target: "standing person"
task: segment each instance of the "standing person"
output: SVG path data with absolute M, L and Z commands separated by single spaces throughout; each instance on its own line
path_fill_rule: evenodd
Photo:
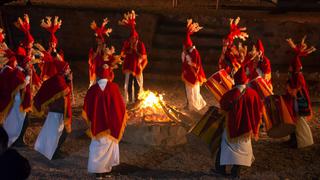
M 21 59 L 29 58 L 31 62 L 32 61 L 35 59 L 33 52 L 34 39 L 30 31 L 30 20 L 28 15 L 26 14 L 25 13 L 23 19 L 19 17 L 17 21 L 14 24 L 18 29 L 24 33 L 24 40 L 20 42 L 20 43 L 16 51 L 16 57 L 18 60 Z M 33 64 L 31 65 L 32 73 L 32 79 L 30 80 L 31 84 L 30 84 L 32 92 L 33 91 L 39 89 L 41 85 L 41 80 L 34 68 Z
M 122 48 L 121 52 L 121 56 L 124 57 L 123 70 L 124 75 L 125 73 L 125 83 L 124 87 L 125 95 L 125 101 L 129 103 L 134 103 L 138 100 L 138 96 L 139 92 L 143 91 L 143 71 L 148 63 L 146 49 L 144 43 L 140 39 L 138 34 L 135 28 L 136 24 L 135 20 L 136 16 L 135 12 L 133 10 L 125 14 L 123 19 L 118 23 L 121 25 L 128 26 L 131 30 L 130 38 L 125 41 Z
M 60 151 L 60 147 L 67 137 L 67 133 L 71 133 L 71 119 L 72 115 L 71 108 L 71 103 L 70 99 L 71 93 L 72 73 L 68 63 L 64 61 L 55 61 L 56 68 L 58 71 L 58 73 L 44 82 L 34 98 L 33 105 L 36 114 L 43 116 L 46 111 L 48 112 L 45 122 L 38 136 L 34 146 L 35 150 L 39 152 L 49 159 L 51 159 L 61 155 Z
M 238 25 L 240 21 L 240 16 L 235 19 L 231 18 L 229 19 L 230 23 L 230 30 L 229 34 L 224 38 L 223 39 L 222 43 L 223 45 L 222 52 L 219 59 L 218 65 L 219 69 L 225 69 L 228 74 L 232 77 L 237 70 L 241 67 L 241 59 L 239 59 L 239 52 L 234 44 L 234 40 L 237 38 L 241 39 L 241 40 L 245 41 L 249 36 L 245 31 L 246 31 L 246 27 L 238 27 Z
M 195 46 L 194 46 L 190 37 L 193 33 L 198 32 L 201 28 L 198 23 L 192 23 L 192 19 L 188 19 L 187 22 L 186 34 L 186 38 L 183 45 L 183 50 L 181 55 L 182 61 L 182 79 L 185 84 L 186 93 L 187 99 L 187 105 L 189 110 L 198 111 L 205 107 L 206 103 L 200 93 L 200 87 L 202 83 L 206 81 L 206 77 L 204 72 L 202 66 L 201 58 L 199 53 Z
M 97 178 L 102 178 L 111 172 L 113 166 L 119 165 L 119 141 L 121 140 L 125 127 L 127 119 L 126 107 L 117 84 L 112 82 L 107 79 L 108 75 L 108 65 L 103 64 L 97 68 L 97 83 L 91 86 L 88 90 L 84 100 L 84 105 L 82 115 L 84 119 L 87 123 L 90 129 L 87 132 L 92 138 L 89 149 L 88 170 L 89 173 L 95 173 Z
M 54 21 L 51 21 L 52 17 L 46 17 L 46 20 L 42 19 L 41 22 L 40 26 L 46 30 L 50 33 L 49 43 L 48 50 L 44 50 L 39 44 L 34 45 L 36 46 L 40 49 L 41 49 L 43 54 L 44 54 L 43 60 L 43 64 L 41 66 L 41 77 L 42 81 L 44 81 L 48 79 L 58 73 L 57 71 L 58 71 L 55 67 L 55 62 L 52 61 L 65 61 L 63 52 L 61 49 L 58 53 L 57 47 L 58 43 L 58 40 L 55 34 L 58 29 L 60 29 L 60 28 L 62 24 L 62 20 L 57 16 L 55 16 L 53 20 Z
M 97 44 L 97 48 L 94 50 L 92 47 L 89 52 L 89 58 L 88 62 L 89 66 L 89 80 L 90 82 L 89 87 L 96 83 L 96 67 L 103 62 L 106 57 L 105 56 L 105 49 L 106 47 L 105 36 L 109 37 L 110 33 L 112 32 L 112 28 L 107 28 L 106 26 L 109 22 L 107 18 L 105 18 L 102 23 L 100 28 L 99 28 L 94 20 L 90 25 L 91 29 L 95 31 L 95 37 Z M 112 81 L 114 77 L 114 73 L 110 67 L 110 73 L 109 71 L 108 79 Z
M 302 72 L 302 64 L 300 58 L 309 54 L 317 50 L 313 46 L 309 48 L 305 43 L 306 35 L 302 40 L 300 44 L 296 45 L 290 37 L 287 41 L 292 49 L 294 50 L 295 54 L 295 58 L 290 62 L 289 69 L 289 78 L 287 82 L 285 100 L 289 111 L 294 118 L 296 122 L 296 128 L 295 132 L 290 135 L 290 139 L 288 142 L 291 147 L 296 147 L 301 148 L 309 146 L 314 144 L 311 130 L 306 120 L 312 118 L 312 111 L 311 102 L 307 85 Z
M 234 177 L 239 177 L 241 166 L 246 166 L 250 167 L 254 159 L 251 142 L 251 138 L 258 138 L 259 128 L 261 122 L 263 105 L 256 91 L 249 87 L 246 87 L 248 80 L 243 68 L 242 67 L 234 74 L 235 87 L 223 95 L 220 101 L 220 106 L 223 113 L 226 113 L 225 129 L 222 136 L 221 147 L 217 154 L 215 166 L 217 173 L 226 174 L 226 165 L 232 165 L 231 174 Z

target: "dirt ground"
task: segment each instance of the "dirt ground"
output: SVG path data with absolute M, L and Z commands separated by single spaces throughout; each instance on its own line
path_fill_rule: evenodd
M 144 146 L 120 142 L 120 158 L 121 164 L 114 168 L 112 179 L 220 179 L 225 178 L 213 173 L 209 171 L 213 166 L 214 159 L 210 154 L 205 144 L 201 142 L 198 138 L 192 135 L 188 135 L 188 141 L 186 144 L 173 147 L 160 147 Z M 29 146 L 25 148 L 16 148 L 21 153 L 30 161 L 32 168 L 30 179 L 94 179 L 93 175 L 87 173 L 87 169 L 88 152 L 90 140 L 84 133 L 86 126 L 81 117 L 81 110 L 88 83 L 86 78 L 75 76 L 75 98 L 76 102 L 73 108 L 73 130 L 62 147 L 65 157 L 50 161 L 33 149 L 34 142 L 42 126 L 43 120 L 32 119 L 26 134 L 25 139 Z M 320 175 L 320 136 L 319 106 L 313 106 L 316 112 L 314 117 L 310 124 L 313 133 L 315 144 L 311 147 L 303 149 L 291 149 L 287 147 L 282 143 L 285 139 L 272 139 L 262 134 L 258 142 L 253 142 L 253 148 L 255 160 L 251 168 L 245 169 L 242 173 L 242 179 L 319 179 Z M 160 93 L 164 93 L 164 99 L 168 104 L 173 105 L 182 110 L 186 103 L 183 84 L 181 82 L 149 80 L 146 76 L 145 85 L 145 89 L 149 89 Z M 202 93 L 208 104 L 212 104 L 212 95 L 202 86 Z M 200 115 L 190 114 L 195 122 L 202 116 Z M 120 86 L 123 84 L 121 79 L 115 79 Z M 118 72 L 117 77 L 122 76 Z M 201 111 L 202 115 L 205 111 L 205 110 Z

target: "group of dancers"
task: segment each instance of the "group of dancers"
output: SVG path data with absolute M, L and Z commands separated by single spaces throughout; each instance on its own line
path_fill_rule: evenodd
M 5 44 L 5 33 L 0 29 L 0 120 L 9 137 L 8 147 L 24 145 L 23 137 L 28 126 L 30 114 L 47 118 L 35 142 L 34 149 L 50 160 L 58 156 L 62 145 L 71 129 L 73 89 L 73 76 L 68 62 L 66 61 L 62 50 L 58 50 L 58 40 L 54 33 L 62 26 L 62 20 L 58 17 L 47 17 L 41 21 L 40 26 L 49 32 L 50 37 L 47 49 L 35 42 L 30 32 L 30 26 L 28 14 L 14 22 L 15 26 L 24 33 L 24 37 L 14 52 Z M 128 27 L 131 33 L 129 38 L 124 42 L 120 55 L 115 55 L 115 47 L 106 45 L 106 38 L 112 33 L 112 29 L 107 27 L 108 19 L 104 19 L 99 27 L 94 20 L 90 25 L 95 35 L 97 46 L 89 50 L 89 88 L 84 100 L 82 116 L 88 125 L 87 134 L 92 138 L 89 149 L 88 172 L 96 174 L 97 178 L 103 178 L 119 163 L 119 142 L 124 132 L 127 119 L 126 105 L 138 102 L 138 95 L 143 89 L 143 72 L 148 62 L 146 49 L 136 30 L 136 15 L 134 11 L 129 11 L 118 24 Z M 238 27 L 240 18 L 230 20 L 230 32 L 223 40 L 223 48 L 219 63 L 220 81 L 227 78 L 231 85 L 219 96 L 214 93 L 217 106 L 222 114 L 226 114 L 224 129 L 216 162 L 216 171 L 225 175 L 225 165 L 233 165 L 232 175 L 239 176 L 240 166 L 250 166 L 253 161 L 253 156 L 251 142 L 252 137 L 258 138 L 259 129 L 262 119 L 268 124 L 268 118 L 261 118 L 266 111 L 265 104 L 266 92 L 272 95 L 271 70 L 270 60 L 264 55 L 264 48 L 260 39 L 250 52 L 240 42 L 237 47 L 234 40 L 238 38 L 244 40 L 249 37 L 245 29 Z M 306 83 L 301 71 L 302 67 L 300 57 L 315 51 L 314 47 L 308 48 L 304 38 L 300 44 L 294 44 L 292 40 L 288 39 L 289 44 L 293 49 L 296 55 L 290 63 L 289 69 L 290 75 L 287 85 L 287 93 L 284 97 L 288 109 L 296 124 L 295 132 L 291 134 L 290 143 L 297 143 L 298 148 L 308 146 L 313 143 L 311 131 L 306 122 L 306 117 L 312 115 L 311 104 Z M 182 62 L 182 79 L 186 87 L 187 108 L 192 111 L 198 111 L 204 108 L 207 104 L 200 93 L 200 85 L 208 83 L 203 69 L 200 55 L 192 41 L 190 36 L 203 28 L 188 18 L 186 30 L 186 35 L 181 56 Z M 125 94 L 123 99 L 117 84 L 113 82 L 114 76 L 113 70 L 121 66 L 125 76 L 124 89 Z M 216 90 L 220 90 L 217 83 Z

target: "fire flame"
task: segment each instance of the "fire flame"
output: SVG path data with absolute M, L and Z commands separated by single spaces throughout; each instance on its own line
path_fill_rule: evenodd
M 163 109 L 161 103 L 164 104 L 163 100 L 163 96 L 161 94 L 157 94 L 148 90 L 140 93 L 139 92 L 138 98 L 140 101 L 139 105 L 135 108 L 129 113 L 130 117 L 130 119 L 134 121 L 138 121 L 138 122 L 142 120 L 146 122 L 170 122 L 171 120 L 166 114 Z

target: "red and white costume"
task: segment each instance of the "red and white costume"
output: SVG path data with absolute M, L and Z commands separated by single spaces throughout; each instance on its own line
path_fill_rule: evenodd
M 240 19 L 238 16 L 236 19 L 230 19 L 230 31 L 228 35 L 223 40 L 223 46 L 222 53 L 219 59 L 218 66 L 219 66 L 219 70 L 221 69 L 225 69 L 229 75 L 233 76 L 234 73 L 241 67 L 241 63 L 238 58 L 237 55 L 233 52 L 237 51 L 237 50 L 234 44 L 233 46 L 234 40 L 234 39 L 238 38 L 243 40 L 244 41 L 250 36 L 245 32 L 246 28 L 247 27 L 238 27 L 238 26 Z
M 97 75 L 98 79 L 97 83 L 91 86 L 88 90 L 84 100 L 84 105 L 82 115 L 89 127 L 87 132 L 92 138 L 89 149 L 88 170 L 89 173 L 103 173 L 110 172 L 112 168 L 120 163 L 119 154 L 119 142 L 121 139 L 125 128 L 127 117 L 125 104 L 122 97 L 117 84 L 112 82 L 107 79 L 108 71 L 106 67 L 101 66 L 97 68 Z
M 26 13 L 23 18 L 23 20 L 19 17 L 17 21 L 14 24 L 18 29 L 24 33 L 24 39 L 20 44 L 16 51 L 16 57 L 18 61 L 22 61 L 26 58 L 29 58 L 31 62 L 32 61 L 34 60 L 34 57 L 32 53 L 32 49 L 34 41 L 34 39 L 30 32 L 30 22 L 29 17 Z M 41 80 L 34 68 L 32 64 L 30 67 L 32 71 L 31 81 L 31 88 L 32 90 L 39 89 L 41 85 Z
M 184 43 L 184 49 L 181 55 L 182 63 L 182 73 L 181 77 L 185 84 L 187 100 L 188 102 L 188 109 L 198 111 L 205 107 L 206 103 L 200 93 L 200 86 L 206 81 L 206 77 L 203 69 L 202 66 L 201 58 L 199 53 L 195 46 L 194 47 L 190 37 L 193 33 L 198 31 L 203 27 L 201 27 L 196 23 L 192 23 L 192 19 L 188 19 L 187 24 L 187 30 L 186 39 Z
M 43 63 L 41 65 L 41 76 L 42 81 L 44 81 L 52 77 L 58 73 L 58 69 L 56 68 L 55 61 L 65 61 L 63 51 L 61 50 L 58 52 L 56 52 L 56 47 L 58 43 L 58 40 L 55 34 L 58 29 L 60 29 L 60 28 L 62 24 L 62 20 L 57 16 L 55 16 L 53 20 L 54 21 L 51 21 L 52 17 L 46 17 L 46 20 L 42 19 L 40 27 L 41 26 L 42 27 L 50 33 L 49 44 L 49 48 L 47 51 L 43 49 L 42 52 L 44 56 L 42 59 L 43 59 Z
M 134 11 L 126 13 L 123 20 L 118 23 L 122 25 L 129 27 L 131 30 L 130 38 L 126 40 L 123 44 L 122 50 L 121 51 L 121 55 L 125 58 L 122 66 L 125 77 L 125 83 L 124 87 L 125 93 L 125 98 L 126 102 L 133 102 L 137 100 L 138 95 L 139 91 L 143 91 L 143 71 L 148 63 L 146 49 L 144 44 L 139 38 L 139 36 L 135 28 L 136 23 L 135 19 L 136 15 Z M 134 91 L 132 92 L 133 87 L 134 87 Z
M 9 49 L 4 42 L 4 37 L 2 34 L 3 39 L 1 41 L 1 49 L 0 51 L 4 53 L 4 57 L 7 58 L 7 64 L 3 68 L 0 73 L 0 92 L 1 96 L 0 111 L 4 120 L 3 126 L 7 133 L 9 137 L 8 146 L 11 146 L 19 137 L 21 133 L 23 137 L 22 128 L 25 122 L 26 117 L 26 113 L 31 110 L 31 92 L 30 85 L 31 77 L 28 71 L 30 68 L 30 59 L 26 56 L 23 58 L 19 58 L 17 63 L 16 54 Z
M 90 26 L 93 31 L 94 29 L 95 33 L 96 40 L 98 44 L 98 46 L 96 50 L 95 51 L 92 47 L 89 52 L 89 58 L 88 62 L 89 66 L 89 80 L 90 82 L 89 87 L 96 83 L 96 71 L 97 67 L 101 66 L 101 64 L 105 61 L 109 61 L 108 65 L 109 65 L 107 78 L 110 82 L 114 79 L 114 75 L 113 71 L 112 66 L 113 61 L 112 56 L 107 55 L 105 52 L 105 36 L 109 36 L 112 31 L 112 29 L 110 28 L 106 28 L 107 22 L 108 24 L 108 19 L 106 18 L 102 21 L 101 27 L 98 27 L 95 21 L 92 22 Z
M 58 71 L 58 73 L 44 82 L 34 98 L 33 105 L 36 114 L 43 116 L 46 111 L 48 112 L 45 122 L 41 130 L 35 143 L 35 150 L 39 152 L 49 159 L 51 160 L 58 146 L 59 140 L 61 136 L 64 131 L 70 133 L 71 131 L 71 116 L 72 118 L 70 95 L 71 97 L 71 80 L 67 76 L 70 72 L 69 66 L 67 62 L 61 61 L 56 61 L 56 68 Z
M 222 111 L 227 112 L 225 128 L 222 138 L 221 147 L 220 165 L 235 165 L 250 166 L 254 159 L 251 142 L 251 138 L 253 137 L 257 138 L 262 116 L 262 109 L 263 105 L 256 91 L 249 87 L 246 87 L 246 83 L 248 82 L 244 69 L 240 68 L 234 76 L 235 83 L 235 87 L 223 95 L 220 101 L 220 106 Z
M 293 39 L 288 39 L 289 44 L 293 49 L 295 53 L 295 57 L 290 63 L 289 70 L 290 74 L 287 83 L 287 91 L 285 96 L 285 100 L 289 111 L 294 118 L 296 122 L 296 128 L 295 132 L 297 143 L 297 147 L 300 148 L 306 147 L 314 144 L 311 130 L 307 122 L 307 119 L 311 119 L 312 115 L 312 111 L 311 102 L 307 85 L 303 75 L 301 71 L 302 69 L 302 64 L 300 58 L 309 54 L 316 50 L 313 46 L 307 49 L 307 45 L 303 42 L 305 41 L 305 36 L 300 44 L 296 45 L 292 40 Z M 303 110 L 299 106 L 299 99 L 303 99 L 302 102 L 305 106 Z M 304 113 L 307 111 L 308 113 Z

